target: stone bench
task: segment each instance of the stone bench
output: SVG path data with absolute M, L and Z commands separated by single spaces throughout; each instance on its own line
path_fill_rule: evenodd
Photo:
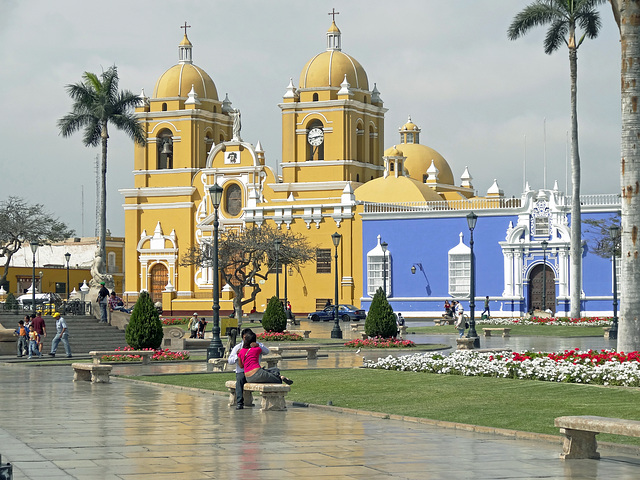
M 285 384 L 246 383 L 243 390 L 244 406 L 253 406 L 253 392 L 260 392 L 262 397 L 261 404 L 261 411 L 282 411 L 286 410 L 285 396 L 290 390 L 290 386 Z M 230 393 L 229 400 L 229 406 L 236 406 L 236 381 L 230 380 L 224 384 L 228 388 Z
M 455 319 L 454 318 L 450 318 L 446 317 L 442 319 L 435 319 L 434 322 L 435 325 L 438 326 L 452 325 L 455 323 Z
M 352 331 L 356 332 L 359 330 L 364 329 L 364 323 L 351 323 L 350 326 Z
M 456 339 L 457 349 L 462 350 L 469 350 L 474 349 L 474 347 L 475 337 L 469 338 L 464 337 L 462 338 L 458 338 Z
M 486 338 L 487 337 L 491 336 L 492 332 L 501 333 L 503 338 L 504 337 L 510 337 L 510 332 L 511 328 L 483 328 L 483 334 Z
M 311 330 L 288 330 L 288 332 L 293 334 L 297 334 L 304 337 L 305 338 L 310 338 L 310 336 Z
M 74 376 L 73 381 L 90 381 L 93 383 L 110 383 L 109 376 L 112 369 L 112 365 L 104 364 L 73 363 L 72 366 L 74 370 Z
M 89 352 L 94 364 L 100 364 L 103 356 L 114 356 L 118 355 L 123 356 L 140 356 L 143 364 L 149 364 L 152 356 L 156 353 L 154 350 L 130 350 L 128 351 L 93 351 Z
M 214 358 L 208 360 L 207 365 L 207 372 L 224 372 L 228 367 L 228 359 L 212 359 Z M 279 362 L 283 357 L 280 355 L 267 355 L 262 357 L 262 360 L 266 362 L 268 368 L 277 367 Z
M 597 451 L 597 442 L 595 436 L 599 433 L 603 433 L 627 436 L 640 437 L 640 421 L 636 421 L 596 416 L 564 416 L 555 418 L 555 426 L 560 428 L 560 433 L 564 435 L 563 451 L 560 456 L 563 459 L 599 459 L 600 455 Z
M 307 359 L 311 360 L 312 359 L 317 359 L 317 352 L 320 346 L 307 346 L 288 345 L 284 346 L 270 347 L 270 351 L 276 354 L 279 354 L 285 351 L 290 351 L 303 350 L 307 352 Z
M 398 327 L 398 334 L 401 338 L 402 337 L 407 334 L 407 326 L 405 325 L 403 325 Z

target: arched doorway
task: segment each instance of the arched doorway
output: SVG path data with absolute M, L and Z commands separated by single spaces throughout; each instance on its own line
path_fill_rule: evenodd
M 152 299 L 154 303 L 162 301 L 162 294 L 168 282 L 168 270 L 164 265 L 159 263 L 153 266 L 150 273 L 150 287 L 149 292 Z
M 556 310 L 556 298 L 555 277 L 553 269 L 550 266 L 539 264 L 532 269 L 529 280 L 529 311 L 536 310 L 543 310 L 550 309 L 554 314 Z M 543 305 L 543 297 L 545 295 L 546 305 Z

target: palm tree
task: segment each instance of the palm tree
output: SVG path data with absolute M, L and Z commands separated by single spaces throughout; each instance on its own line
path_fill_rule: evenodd
M 145 131 L 133 112 L 134 107 L 140 102 L 140 97 L 127 90 L 118 91 L 118 83 L 119 79 L 115 65 L 102 73 L 99 78 L 96 74 L 88 72 L 83 73 L 83 82 L 67 85 L 66 89 L 73 102 L 72 111 L 57 122 L 62 136 L 67 137 L 79 130 L 84 129 L 83 145 L 95 147 L 100 144 L 102 149 L 101 164 L 100 206 L 99 247 L 103 260 L 105 256 L 106 212 L 106 186 L 108 127 L 108 123 L 123 131 L 138 144 L 142 145 L 146 143 Z
M 515 40 L 522 36 L 535 26 L 550 25 L 544 41 L 545 53 L 550 54 L 559 49 L 562 44 L 566 45 L 569 51 L 571 94 L 571 157 L 572 179 L 571 238 L 570 254 L 571 258 L 570 275 L 570 293 L 571 317 L 580 318 L 581 278 L 581 260 L 582 254 L 581 235 L 580 182 L 581 175 L 578 142 L 577 106 L 577 51 L 585 38 L 596 38 L 601 26 L 600 14 L 595 8 L 606 0 L 536 0 L 516 15 L 508 30 L 509 40 Z M 577 41 L 576 32 L 578 28 L 584 32 Z
M 640 112 L 636 106 L 640 97 L 640 65 L 637 60 L 640 56 L 640 26 L 637 21 L 640 16 L 640 6 L 637 1 L 627 0 L 611 0 L 614 16 L 620 30 L 621 44 L 621 117 L 622 122 L 621 151 L 622 234 L 620 287 L 621 291 L 620 317 L 617 350 L 627 352 L 640 350 L 640 258 L 638 254 L 638 230 L 640 226 L 640 198 L 638 186 L 640 182 L 640 153 L 637 147 L 637 140 L 640 136 Z

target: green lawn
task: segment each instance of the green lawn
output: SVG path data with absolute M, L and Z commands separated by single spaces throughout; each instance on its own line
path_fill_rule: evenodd
M 335 406 L 494 427 L 557 435 L 559 430 L 552 425 L 555 417 L 566 415 L 594 415 L 640 420 L 640 389 L 490 378 L 360 369 L 300 370 L 285 372 L 295 382 L 287 400 L 325 405 L 329 400 Z M 137 377 L 133 378 L 160 383 L 187 386 L 225 392 L 224 381 L 235 378 L 233 373 L 219 374 L 176 375 Z M 640 445 L 640 439 L 627 437 L 600 434 L 598 440 Z
M 527 325 L 513 325 L 505 328 L 511 328 L 511 336 L 545 336 L 568 337 L 602 337 L 604 333 L 603 327 L 581 327 L 569 326 Z M 408 325 L 408 333 L 415 333 L 435 335 L 440 334 L 454 334 L 458 332 L 452 325 L 446 326 L 420 327 L 412 327 Z M 482 328 L 500 328 L 500 326 L 490 325 L 480 325 L 476 324 L 476 331 L 482 337 Z

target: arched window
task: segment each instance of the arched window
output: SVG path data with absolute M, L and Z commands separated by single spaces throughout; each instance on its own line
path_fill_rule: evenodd
M 171 130 L 164 129 L 159 132 L 156 140 L 157 150 L 157 169 L 173 169 L 173 143 Z
M 242 191 L 241 187 L 237 184 L 233 183 L 226 188 L 225 195 L 225 204 L 224 202 L 225 209 L 228 215 L 234 217 L 240 214 L 242 207 Z
M 313 101 L 316 102 L 320 99 L 319 98 L 318 93 L 314 93 L 313 96 Z
M 360 122 L 356 126 L 356 139 L 357 143 L 356 160 L 359 161 L 366 161 L 365 156 L 364 149 L 365 147 L 364 128 Z
M 107 273 L 118 273 L 116 267 L 116 253 L 114 252 L 108 252 L 107 257 Z
M 312 120 L 307 127 L 307 160 L 324 160 L 324 147 L 325 143 L 324 134 L 324 128 L 322 122 L 319 120 Z
M 373 126 L 369 126 L 369 163 L 371 164 L 375 164 L 376 154 L 376 137 L 374 131 Z
M 360 178 L 358 173 L 356 176 L 356 182 L 360 182 Z
M 164 103 L 162 105 L 162 111 L 167 111 L 167 105 L 168 104 Z

